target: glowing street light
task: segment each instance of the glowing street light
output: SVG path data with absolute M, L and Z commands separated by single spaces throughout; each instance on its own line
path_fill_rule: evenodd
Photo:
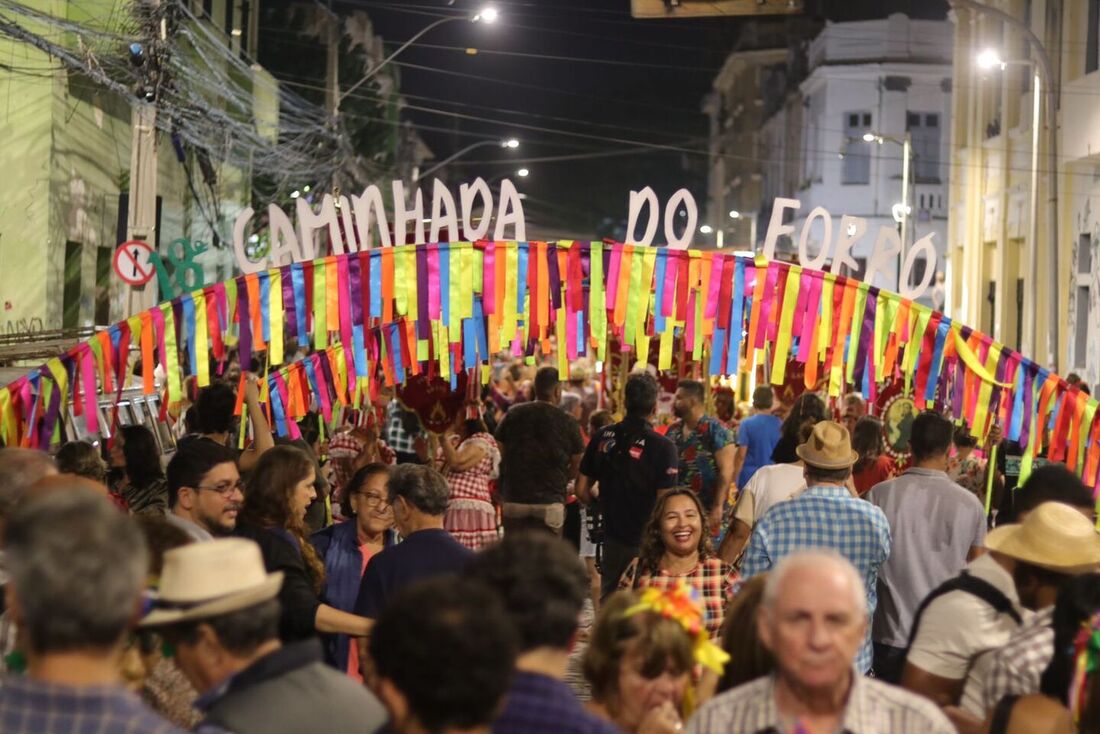
M 495 7 L 487 6 L 472 17 L 470 22 L 482 22 L 489 24 L 495 23 L 499 16 L 498 10 Z
M 862 140 L 869 143 L 876 142 L 880 142 L 878 136 L 871 132 L 863 133 Z
M 501 141 L 501 147 L 505 148 L 514 149 L 518 148 L 520 143 L 517 138 L 512 138 Z
M 713 232 L 713 228 L 709 224 L 705 224 L 700 227 L 699 231 L 703 234 L 710 234 Z
M 977 55 L 976 62 L 980 68 L 988 70 L 996 68 L 1004 69 L 1006 64 L 1000 56 L 998 52 L 991 48 L 987 48 Z
M 530 172 L 528 168 L 521 168 L 517 171 L 517 175 L 522 178 L 529 176 Z
M 729 213 L 729 217 L 733 219 L 738 219 L 742 217 L 741 213 L 737 210 L 731 210 Z

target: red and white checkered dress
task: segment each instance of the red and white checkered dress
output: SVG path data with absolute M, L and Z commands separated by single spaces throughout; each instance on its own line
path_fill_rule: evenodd
M 639 558 L 634 558 L 620 579 L 619 589 L 628 589 L 639 590 L 652 587 L 667 591 L 677 588 L 683 580 L 698 591 L 702 601 L 706 627 L 712 639 L 718 638 L 724 617 L 725 608 L 732 594 L 733 587 L 739 578 L 737 571 L 717 557 L 712 556 L 702 560 L 691 572 L 681 575 L 674 575 L 663 571 L 656 576 L 646 572 L 638 575 Z
M 450 488 L 451 498 L 444 520 L 444 526 L 461 544 L 475 551 L 495 543 L 499 538 L 496 511 L 491 501 L 490 484 L 499 475 L 500 453 L 494 438 L 490 434 L 482 432 L 472 435 L 460 444 L 458 450 L 472 443 L 476 443 L 485 450 L 485 456 L 472 468 L 462 472 L 448 470 L 445 475 Z

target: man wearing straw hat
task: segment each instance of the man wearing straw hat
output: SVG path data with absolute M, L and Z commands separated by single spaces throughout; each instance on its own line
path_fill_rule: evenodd
M 1100 563 L 1100 539 L 1090 519 L 1071 506 L 1049 501 L 1038 506 L 1021 523 L 1002 526 L 990 532 L 984 545 L 989 552 L 970 562 L 960 575 L 942 584 L 925 599 L 915 617 L 901 685 L 942 705 L 960 727 L 987 714 L 982 691 L 999 651 L 1010 643 L 1018 632 L 1029 628 L 1033 616 L 1027 610 L 1042 612 L 1053 605 L 1059 588 L 1068 577 L 1096 571 Z
M 280 612 L 277 596 L 283 580 L 282 572 L 267 573 L 258 547 L 248 539 L 228 538 L 185 546 L 165 553 L 158 598 L 153 611 L 142 620 L 141 627 L 158 631 L 174 655 L 179 668 L 201 694 L 196 704 L 206 715 L 198 731 L 231 731 L 237 734 L 308 731 L 320 726 L 329 734 L 374 732 L 387 718 L 379 701 L 366 689 L 322 662 L 321 646 L 315 639 L 283 646 L 278 635 Z
M 890 553 L 891 539 L 889 524 L 881 509 L 852 496 L 846 485 L 859 454 L 852 450 L 849 432 L 843 425 L 832 421 L 822 421 L 815 425 L 810 437 L 795 450 L 803 463 L 807 489 L 791 500 L 773 506 L 756 524 L 744 556 L 741 572 L 746 579 L 770 569 L 783 558 L 798 551 L 819 548 L 830 548 L 840 553 L 859 571 L 866 591 L 869 614 L 873 615 L 877 603 L 876 584 L 879 569 Z M 856 662 L 859 672 L 867 673 L 873 660 L 869 626 Z

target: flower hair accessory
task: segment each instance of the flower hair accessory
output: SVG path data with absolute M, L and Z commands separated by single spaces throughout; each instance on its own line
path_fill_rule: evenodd
M 642 592 L 640 601 L 627 609 L 624 616 L 629 617 L 645 612 L 651 612 L 677 622 L 692 639 L 695 661 L 721 675 L 725 664 L 730 659 L 728 654 L 711 640 L 704 624 L 702 609 L 697 590 L 682 581 L 677 588 L 666 590 L 649 587 Z
M 1068 694 L 1068 699 L 1074 722 L 1079 720 L 1087 690 L 1086 683 L 1089 676 L 1100 670 L 1100 613 L 1097 613 L 1084 622 L 1075 639 L 1074 646 L 1074 655 L 1073 676 Z

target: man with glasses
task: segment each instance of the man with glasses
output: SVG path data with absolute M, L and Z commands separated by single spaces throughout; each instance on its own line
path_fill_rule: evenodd
M 209 541 L 215 537 L 230 535 L 236 526 L 238 513 L 243 503 L 243 484 L 238 471 L 234 451 L 211 441 L 194 441 L 181 445 L 167 466 L 167 482 L 169 505 L 168 520 L 185 531 L 196 541 Z

